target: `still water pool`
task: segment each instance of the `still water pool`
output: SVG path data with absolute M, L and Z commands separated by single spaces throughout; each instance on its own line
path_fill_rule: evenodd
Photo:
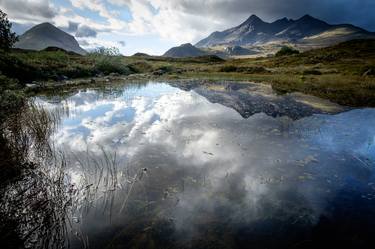
M 225 83 L 209 84 L 173 84 L 149 82 L 144 84 L 128 84 L 111 88 L 81 90 L 62 96 L 37 97 L 37 102 L 46 108 L 60 114 L 61 121 L 58 129 L 51 138 L 56 154 L 63 154 L 67 164 L 67 179 L 78 194 L 73 203 L 74 207 L 69 215 L 70 245 L 73 248 L 318 248 L 343 245 L 355 248 L 368 248 L 374 245 L 375 205 L 375 109 L 349 109 L 315 98 L 298 94 L 278 96 L 265 86 L 253 84 Z

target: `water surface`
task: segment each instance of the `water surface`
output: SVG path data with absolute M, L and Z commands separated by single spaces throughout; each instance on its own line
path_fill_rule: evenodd
M 67 159 L 69 181 L 83 193 L 74 202 L 76 207 L 70 216 L 73 231 L 70 237 L 72 247 L 111 248 L 300 248 L 344 245 L 358 248 L 371 246 L 375 221 L 375 180 L 374 176 L 375 156 L 375 109 L 350 110 L 312 97 L 299 95 L 277 96 L 272 91 L 253 85 L 244 88 L 241 84 L 183 85 L 160 83 L 143 84 L 129 84 L 113 89 L 87 89 L 73 93 L 66 97 L 41 97 L 36 100 L 49 109 L 63 113 L 60 127 L 52 138 L 56 151 L 62 151 Z

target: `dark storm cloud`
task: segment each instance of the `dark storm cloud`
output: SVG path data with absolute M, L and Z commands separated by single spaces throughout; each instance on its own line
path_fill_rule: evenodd
M 69 21 L 68 24 L 68 26 L 61 26 L 57 27 L 59 28 L 66 32 L 71 34 L 75 34 L 77 31 L 80 24 L 81 23 Z
M 52 19 L 57 14 L 55 10 L 51 5 L 49 0 L 32 1 L 18 0 L 0 0 L 0 8 L 7 13 L 10 19 L 17 21 L 34 21 L 39 20 L 39 21 Z
M 69 21 L 67 30 L 70 32 L 76 32 L 78 29 L 79 23 L 75 22 L 73 22 Z
M 182 0 L 173 2 L 175 9 L 194 15 L 207 15 L 210 19 L 229 20 L 232 25 L 237 24 L 251 14 L 255 14 L 267 21 L 271 21 L 283 17 L 287 17 L 296 19 L 306 14 L 308 14 L 334 24 L 339 23 L 351 23 L 367 29 L 375 31 L 375 0 L 285 0 L 222 0 L 210 1 Z
M 76 36 L 77 37 L 96 37 L 97 35 L 97 31 L 87 26 L 81 26 L 77 29 Z

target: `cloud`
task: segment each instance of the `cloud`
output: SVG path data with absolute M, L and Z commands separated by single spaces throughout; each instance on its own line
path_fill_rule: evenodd
M 118 44 L 123 47 L 127 46 L 126 45 L 126 42 L 124 41 L 118 41 Z
M 317 17 L 332 23 L 341 23 L 346 22 L 365 27 L 371 29 L 375 29 L 375 18 L 372 12 L 375 8 L 375 2 L 371 0 L 354 1 L 350 0 L 324 0 L 319 2 L 311 0 L 288 0 L 284 1 L 276 0 L 209 0 L 205 1 L 191 0 L 107 0 L 112 4 L 119 6 L 126 6 L 131 12 L 133 19 L 129 24 L 130 31 L 134 33 L 146 33 L 151 32 L 159 34 L 162 38 L 171 39 L 179 43 L 188 42 L 196 42 L 216 30 L 222 30 L 239 24 L 252 14 L 256 14 L 267 21 L 272 21 L 283 17 L 298 18 L 306 14 L 310 14 Z
M 55 17 L 57 14 L 56 10 L 50 0 L 0 0 L 0 9 L 6 12 L 11 20 L 17 20 L 18 23 L 37 22 L 47 21 Z
M 75 22 L 73 22 L 69 21 L 67 31 L 70 32 L 76 32 L 78 29 L 79 23 Z
M 251 14 L 255 14 L 267 21 L 273 21 L 281 17 L 298 18 L 305 14 L 309 14 L 331 23 L 350 23 L 370 30 L 375 31 L 375 16 L 372 12 L 375 8 L 375 1 L 371 0 L 282 0 L 208 0 L 204 1 L 198 0 L 65 0 L 66 4 L 61 5 L 60 1 L 46 0 L 0 0 L 0 8 L 7 12 L 12 22 L 19 24 L 34 24 L 46 21 L 51 22 L 72 34 L 78 33 L 79 37 L 103 37 L 100 42 L 112 42 L 119 45 L 118 39 L 127 40 L 127 48 L 131 49 L 132 43 L 125 36 L 139 37 L 154 36 L 168 44 L 173 45 L 189 42 L 194 43 L 204 38 L 214 31 L 227 29 L 239 24 L 248 18 Z M 152 42 L 141 46 L 159 52 L 161 46 Z
M 119 18 L 119 12 L 117 11 L 110 10 L 107 6 L 107 2 L 103 0 L 70 0 L 71 3 L 73 7 L 80 9 L 86 9 L 99 14 L 102 18 L 106 19 L 106 25 L 107 29 L 113 31 L 117 31 L 126 29 L 127 25 L 127 23 Z
M 82 40 L 82 38 L 79 42 L 80 45 L 84 47 L 87 47 L 91 45 L 87 40 Z
M 87 26 L 81 26 L 77 29 L 76 36 L 77 37 L 96 37 L 98 32 L 93 29 Z
M 373 110 L 356 110 L 336 115 L 319 115 L 293 122 L 282 132 L 285 125 L 283 119 L 269 117 L 264 114 L 257 114 L 245 120 L 235 111 L 221 105 L 211 103 L 193 91 L 183 91 L 164 86 L 147 85 L 143 88 L 130 86 L 124 91 L 109 97 L 93 91 L 82 91 L 64 101 L 68 106 L 70 117 L 65 117 L 54 139 L 57 147 L 64 145 L 68 148 L 67 157 L 72 156 L 72 166 L 78 157 L 88 158 L 87 148 L 91 155 L 96 155 L 99 163 L 103 158 L 98 144 L 107 151 L 116 152 L 116 157 L 120 162 L 117 169 L 120 173 L 147 167 L 150 177 L 143 181 L 141 194 L 144 195 L 144 189 L 160 192 L 160 197 L 165 190 L 171 190 L 168 199 L 152 204 L 165 208 L 171 198 L 176 197 L 172 208 L 167 213 L 167 218 L 172 217 L 177 230 L 181 229 L 185 238 L 189 236 L 189 231 L 197 231 L 195 225 L 202 227 L 201 214 L 220 221 L 226 213 L 225 225 L 236 229 L 239 223 L 256 228 L 265 224 L 280 224 L 284 221 L 288 224 L 292 220 L 303 226 L 316 222 L 321 214 L 329 215 L 336 200 L 336 193 L 346 189 L 346 176 L 350 176 L 349 183 L 367 184 L 371 179 L 360 165 L 359 161 L 354 162 L 352 158 L 363 154 L 364 158 L 374 154 L 369 145 L 369 138 L 373 138 L 375 133 Z M 136 112 L 129 120 L 120 115 L 129 111 L 130 106 Z M 90 175 L 90 167 L 76 168 L 83 175 Z M 115 207 L 123 202 L 123 198 L 115 198 L 114 203 Z M 306 162 L 311 157 L 316 158 L 317 162 Z M 138 198 L 136 190 L 132 198 Z M 52 109 L 55 104 L 48 104 Z M 95 221 L 102 216 L 95 216 Z M 102 226 L 103 231 L 109 226 Z M 154 120 L 155 114 L 160 118 Z M 69 156 L 69 151 L 75 153 Z M 291 202 L 294 208 L 290 208 Z

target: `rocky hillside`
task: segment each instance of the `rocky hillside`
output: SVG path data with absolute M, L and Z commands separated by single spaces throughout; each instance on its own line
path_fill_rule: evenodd
M 80 47 L 76 39 L 72 36 L 49 23 L 43 23 L 33 27 L 20 36 L 18 41 L 14 47 L 17 48 L 33 50 L 41 50 L 45 49 L 49 47 L 55 47 L 63 49 L 67 51 L 74 52 L 80 54 L 86 54 L 86 51 Z
M 228 46 L 243 46 L 260 45 L 272 42 L 285 42 L 327 46 L 340 42 L 353 39 L 358 39 L 375 38 L 375 34 L 349 24 L 335 25 L 331 25 L 321 20 L 315 18 L 309 15 L 306 15 L 296 20 L 284 18 L 271 23 L 265 22 L 254 14 L 244 22 L 238 26 L 221 32 L 215 32 L 206 38 L 197 43 L 195 47 L 204 48 L 221 45 Z

